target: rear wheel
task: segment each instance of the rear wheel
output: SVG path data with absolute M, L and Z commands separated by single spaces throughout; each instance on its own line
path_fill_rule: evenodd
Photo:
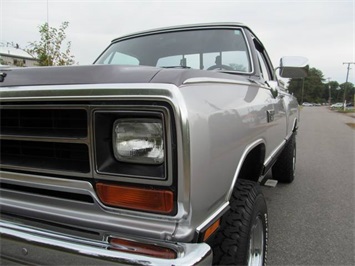
M 279 156 L 276 162 L 272 168 L 272 172 L 273 178 L 281 182 L 286 183 L 291 183 L 294 179 L 295 174 L 296 158 L 296 134 L 294 133 L 289 140 L 281 154 Z
M 213 265 L 263 265 L 266 263 L 267 247 L 267 233 L 268 229 L 267 218 L 267 209 L 264 197 L 258 184 L 254 182 L 246 180 L 238 180 L 230 200 L 230 209 L 222 219 L 221 226 L 214 239 L 212 244 L 213 252 Z

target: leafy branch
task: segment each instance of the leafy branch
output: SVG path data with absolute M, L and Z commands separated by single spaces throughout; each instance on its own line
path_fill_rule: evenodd
M 54 66 L 71 65 L 75 63 L 74 58 L 70 51 L 71 47 L 71 43 L 69 40 L 66 44 L 66 46 L 63 50 L 64 42 L 65 38 L 66 40 L 66 35 L 65 31 L 69 25 L 69 22 L 63 22 L 59 28 L 49 27 L 48 23 L 43 23 L 45 24 L 39 26 L 40 41 L 29 42 L 29 48 L 25 50 L 32 56 L 38 60 L 38 66 Z

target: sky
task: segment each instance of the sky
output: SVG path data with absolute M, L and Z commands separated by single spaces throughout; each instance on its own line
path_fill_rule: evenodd
M 326 82 L 330 80 L 345 83 L 347 74 L 347 66 L 345 62 L 355 62 L 355 0 L 291 0 L 230 0 L 198 1 L 200 0 L 178 1 L 130 0 L 132 1 L 108 0 L 0 0 L 0 45 L 4 45 L 8 42 L 18 44 L 24 50 L 30 42 L 38 41 L 40 37 L 38 27 L 47 21 L 51 27 L 59 28 L 62 22 L 69 21 L 69 26 L 66 31 L 67 41 L 71 41 L 71 52 L 75 57 L 75 61 L 80 65 L 91 64 L 110 43 L 113 39 L 126 34 L 149 29 L 178 25 L 213 22 L 240 22 L 249 26 L 262 42 L 266 48 L 275 68 L 279 65 L 279 61 L 282 56 L 303 56 L 309 59 L 310 67 L 314 67 L 322 71 Z M 348 81 L 355 84 L 355 65 L 351 65 Z

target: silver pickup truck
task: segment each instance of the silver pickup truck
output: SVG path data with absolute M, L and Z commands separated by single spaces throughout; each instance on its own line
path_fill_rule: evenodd
M 271 168 L 273 178 L 282 182 L 293 182 L 296 157 L 296 132 L 298 124 L 298 105 L 296 99 L 281 86 L 264 46 L 247 26 L 236 23 L 215 23 L 164 28 L 128 35 L 114 40 L 91 66 L 46 67 L 6 69 L 0 70 L 1 124 L 0 130 L 1 162 L 1 222 L 1 264 L 114 265 L 228 265 L 263 265 L 267 257 L 268 221 L 266 204 L 258 184 Z M 308 69 L 307 60 L 301 57 L 283 57 L 278 68 L 279 76 L 291 78 L 305 77 Z

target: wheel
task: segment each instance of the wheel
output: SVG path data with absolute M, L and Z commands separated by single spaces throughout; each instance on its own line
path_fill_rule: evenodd
M 273 178 L 281 182 L 286 183 L 291 183 L 294 179 L 295 174 L 296 158 L 296 136 L 295 132 L 291 137 L 286 145 L 286 146 L 279 156 L 276 162 L 272 168 L 272 172 Z
M 230 200 L 230 209 L 222 219 L 220 228 L 213 240 L 211 244 L 213 251 L 213 265 L 265 265 L 267 254 L 267 240 L 268 234 L 267 211 L 266 202 L 259 186 L 256 182 L 245 180 L 238 180 Z

